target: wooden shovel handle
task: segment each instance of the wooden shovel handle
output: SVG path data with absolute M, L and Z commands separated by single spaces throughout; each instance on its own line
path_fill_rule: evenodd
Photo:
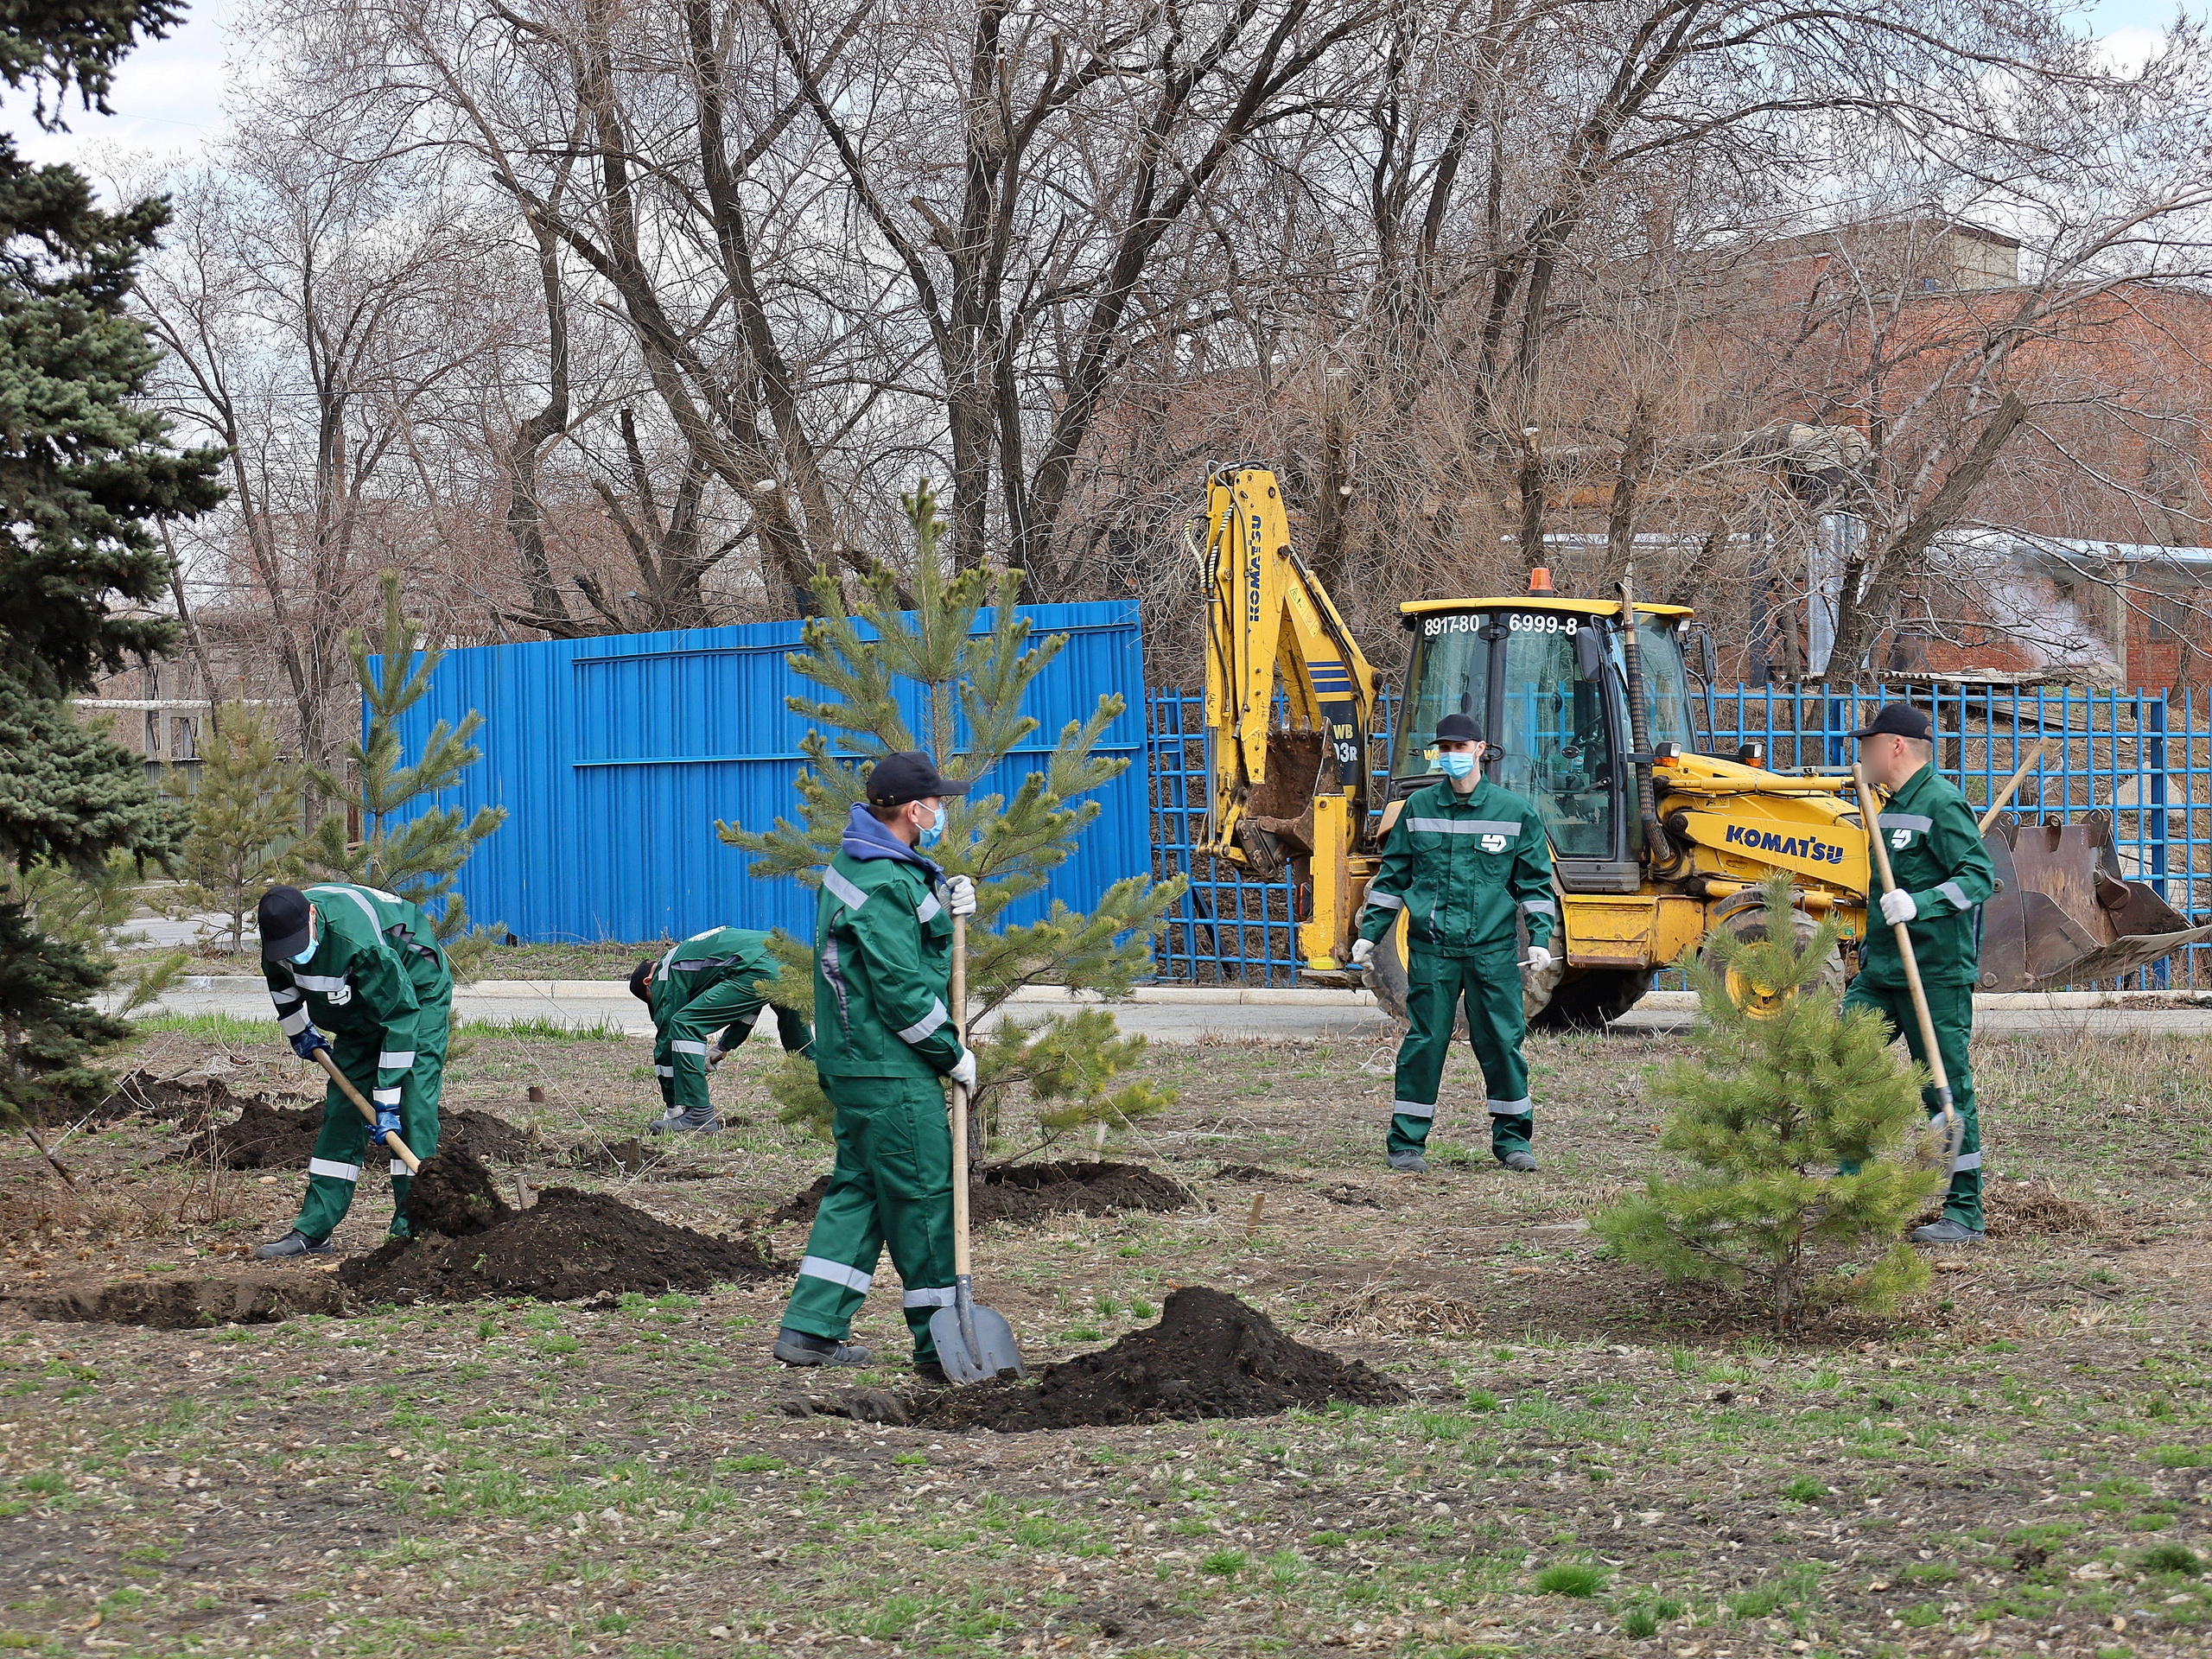
M 328 1049 L 325 1047 L 315 1051 L 315 1058 L 332 1080 L 359 1110 L 373 1129 L 376 1121 L 376 1112 L 335 1064 Z M 399 1160 L 411 1176 L 420 1173 L 421 1162 L 396 1132 L 391 1133 L 383 1143 Z
M 950 1084 L 950 1122 L 955 1277 L 963 1281 L 970 1274 L 969 1210 L 968 1154 L 968 1120 L 969 1103 L 967 1089 L 957 1082 Z M 952 919 L 953 930 L 950 990 L 952 1029 L 963 1051 L 968 1047 L 965 1019 L 967 918 L 957 915 Z
M 1950 1090 L 1907 924 L 1891 924 L 1923 1040 L 1923 1052 L 1946 1123 L 1955 1118 Z M 1886 844 L 1880 831 L 1876 804 L 1861 766 L 1855 763 L 1853 771 L 1870 847 L 1885 894 L 1897 889 Z M 1878 904 L 1870 904 L 1870 912 L 1878 913 Z

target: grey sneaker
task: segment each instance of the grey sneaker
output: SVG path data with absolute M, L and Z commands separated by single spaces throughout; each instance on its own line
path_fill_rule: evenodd
M 721 1131 L 721 1126 L 713 1108 L 710 1104 L 708 1108 L 668 1112 L 650 1126 L 651 1133 L 660 1135 L 677 1133 L 714 1133 Z
M 1423 1153 L 1417 1151 L 1392 1152 L 1387 1154 L 1389 1166 L 1394 1171 L 1407 1173 L 1426 1173 L 1428 1169 Z
M 1985 1231 L 1970 1229 L 1952 1218 L 1945 1217 L 1914 1230 L 1910 1236 L 1910 1241 L 1916 1243 L 1952 1245 L 1956 1244 L 1978 1244 L 1986 1239 Z
M 304 1255 L 329 1255 L 333 1249 L 328 1238 L 314 1242 L 296 1229 L 276 1240 L 259 1246 L 255 1252 L 257 1259 L 265 1261 L 286 1259 Z
M 1535 1171 L 1538 1166 L 1533 1154 L 1525 1150 L 1515 1150 L 1505 1154 L 1501 1160 L 1506 1168 L 1522 1173 Z
M 798 1367 L 861 1368 L 871 1363 L 871 1351 L 862 1345 L 849 1342 L 840 1342 L 784 1327 L 779 1329 L 771 1356 L 784 1364 Z

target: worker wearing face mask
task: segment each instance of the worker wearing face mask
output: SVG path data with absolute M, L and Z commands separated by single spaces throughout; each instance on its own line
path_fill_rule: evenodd
M 1553 961 L 1548 946 L 1558 918 L 1546 831 L 1531 804 L 1482 778 L 1483 734 L 1472 716 L 1454 712 L 1439 720 L 1433 737 L 1442 780 L 1408 797 L 1387 838 L 1380 867 L 1367 890 L 1352 964 L 1364 969 L 1379 938 L 1408 914 L 1408 1029 L 1396 1063 L 1394 1110 L 1385 1149 L 1391 1169 L 1425 1171 L 1425 1145 L 1435 1118 L 1439 1088 L 1459 1008 L 1465 1006 L 1471 1044 L 1485 1079 L 1493 1155 L 1510 1170 L 1534 1171 L 1533 1112 L 1522 1047 L 1525 1034 L 1519 939 L 1524 924 L 1529 943 L 1525 965 L 1539 973 Z

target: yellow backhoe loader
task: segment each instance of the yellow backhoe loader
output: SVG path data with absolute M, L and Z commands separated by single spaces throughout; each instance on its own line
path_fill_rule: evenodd
M 1403 798 L 1433 779 L 1426 741 L 1440 715 L 1456 710 L 1476 716 L 1497 751 L 1489 776 L 1532 803 L 1548 827 L 1565 944 L 1543 980 L 1523 985 L 1534 1024 L 1592 1027 L 1618 1017 L 1649 989 L 1654 973 L 1723 931 L 1757 937 L 1765 926 L 1756 888 L 1777 870 L 1790 875 L 1802 931 L 1833 913 L 1853 954 L 1866 930 L 1868 852 L 1849 776 L 1775 773 L 1756 744 L 1729 756 L 1699 752 L 1692 721 L 1684 607 L 1639 603 L 1557 597 L 1541 570 L 1522 596 L 1410 601 L 1400 608 L 1414 644 L 1383 782 L 1371 777 L 1368 755 L 1381 684 L 1332 602 L 1292 545 L 1282 493 L 1272 472 L 1243 467 L 1211 477 L 1202 569 L 1211 585 L 1205 713 L 1210 737 L 1210 812 L 1200 850 L 1268 879 L 1290 876 L 1302 978 L 1342 983 L 1365 887 Z M 2047 988 L 2075 977 L 2112 977 L 2203 938 L 2143 882 L 2120 880 L 2104 818 L 2056 832 L 2039 824 L 1992 834 L 2006 888 L 1989 907 L 2001 931 L 2003 989 Z M 1403 941 L 1386 935 L 1368 981 L 1385 1006 L 1403 1015 Z M 1740 1004 L 1757 1008 L 1774 993 L 1738 978 L 1730 984 Z

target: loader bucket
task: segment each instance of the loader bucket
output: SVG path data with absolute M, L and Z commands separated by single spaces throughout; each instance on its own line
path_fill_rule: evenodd
M 1251 792 L 1236 827 L 1237 839 L 1255 874 L 1265 880 L 1278 877 L 1289 860 L 1312 855 L 1315 815 L 1313 802 L 1325 759 L 1324 738 L 1320 733 L 1275 730 L 1268 734 L 1266 780 Z
M 2194 926 L 2145 883 L 2120 877 L 2107 814 L 2094 810 L 2082 818 L 2062 823 L 2021 823 L 2004 814 L 1983 837 L 1995 868 L 1998 890 L 1983 907 L 1980 988 L 1987 991 L 2040 991 L 2119 976 L 2212 937 L 2212 926 Z

